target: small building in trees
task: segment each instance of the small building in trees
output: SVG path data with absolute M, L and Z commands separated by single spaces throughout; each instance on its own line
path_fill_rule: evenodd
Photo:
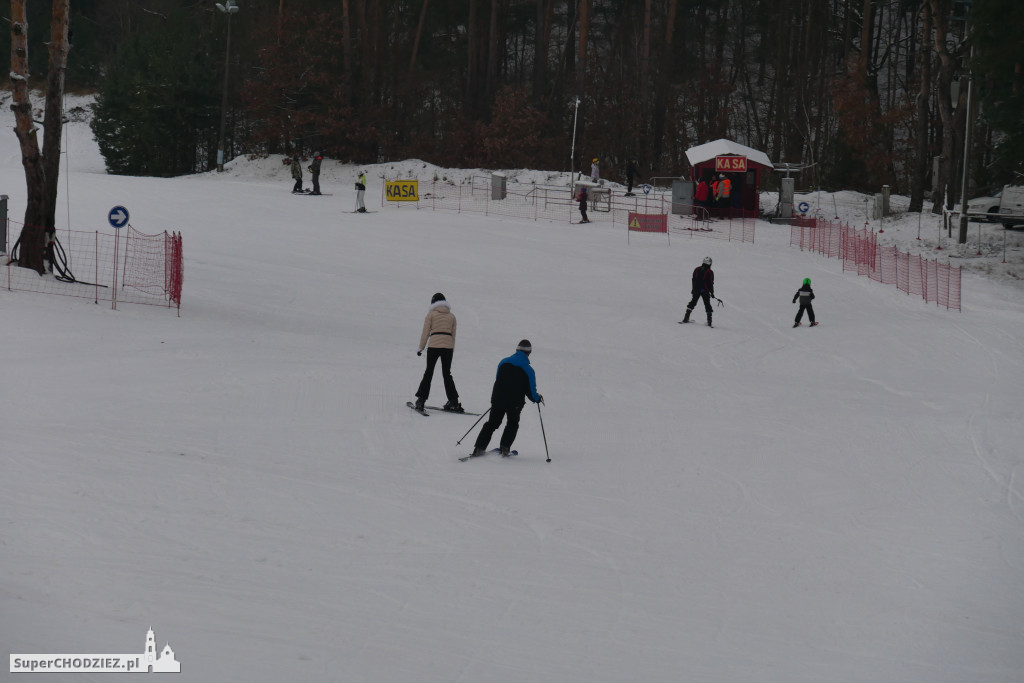
M 703 177 L 709 184 L 722 173 L 730 179 L 732 187 L 731 206 L 709 207 L 710 214 L 722 216 L 741 213 L 746 215 L 759 213 L 759 189 L 762 175 L 773 169 L 773 164 L 765 153 L 727 139 L 720 139 L 687 149 L 686 154 L 691 170 L 691 179 L 695 186 Z

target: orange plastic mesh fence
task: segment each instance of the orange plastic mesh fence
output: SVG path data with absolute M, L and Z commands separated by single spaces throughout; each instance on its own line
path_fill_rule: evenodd
M 17 239 L 14 246 L 5 245 L 4 271 L 1 284 L 11 291 L 33 292 L 90 299 L 96 302 L 129 303 L 180 307 L 183 278 L 183 256 L 180 233 L 144 234 L 129 226 L 115 234 L 64 229 L 56 230 L 52 263 L 48 259 L 44 264 L 45 273 L 41 275 L 36 270 L 20 266 L 9 254 L 19 254 Z M 29 235 L 28 231 L 42 229 L 11 222 L 12 234 Z

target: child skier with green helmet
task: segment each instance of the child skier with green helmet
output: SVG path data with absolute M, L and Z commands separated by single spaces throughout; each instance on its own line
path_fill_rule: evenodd
M 810 278 L 804 278 L 802 285 L 793 296 L 793 304 L 799 299 L 800 305 L 793 327 L 797 327 L 801 325 L 801 320 L 806 309 L 810 322 L 810 326 L 816 326 L 815 315 L 811 302 L 815 297 L 814 293 L 811 287 L 811 282 Z

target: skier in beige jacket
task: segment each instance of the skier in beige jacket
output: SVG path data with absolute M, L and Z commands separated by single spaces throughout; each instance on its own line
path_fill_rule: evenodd
M 432 298 L 429 311 L 425 319 L 417 354 L 421 356 L 425 349 L 427 353 L 426 369 L 417 391 L 415 406 L 417 410 L 423 410 L 429 394 L 436 363 L 440 359 L 447 401 L 443 410 L 455 412 L 464 412 L 451 373 L 451 367 L 454 351 L 456 331 L 456 319 L 442 293 L 435 293 Z

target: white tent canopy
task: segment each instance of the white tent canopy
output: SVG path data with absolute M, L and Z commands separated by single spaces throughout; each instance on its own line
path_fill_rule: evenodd
M 765 153 L 726 139 L 720 139 L 688 149 L 686 155 L 691 167 L 723 155 L 735 155 L 744 156 L 749 160 L 773 169 L 773 164 Z

